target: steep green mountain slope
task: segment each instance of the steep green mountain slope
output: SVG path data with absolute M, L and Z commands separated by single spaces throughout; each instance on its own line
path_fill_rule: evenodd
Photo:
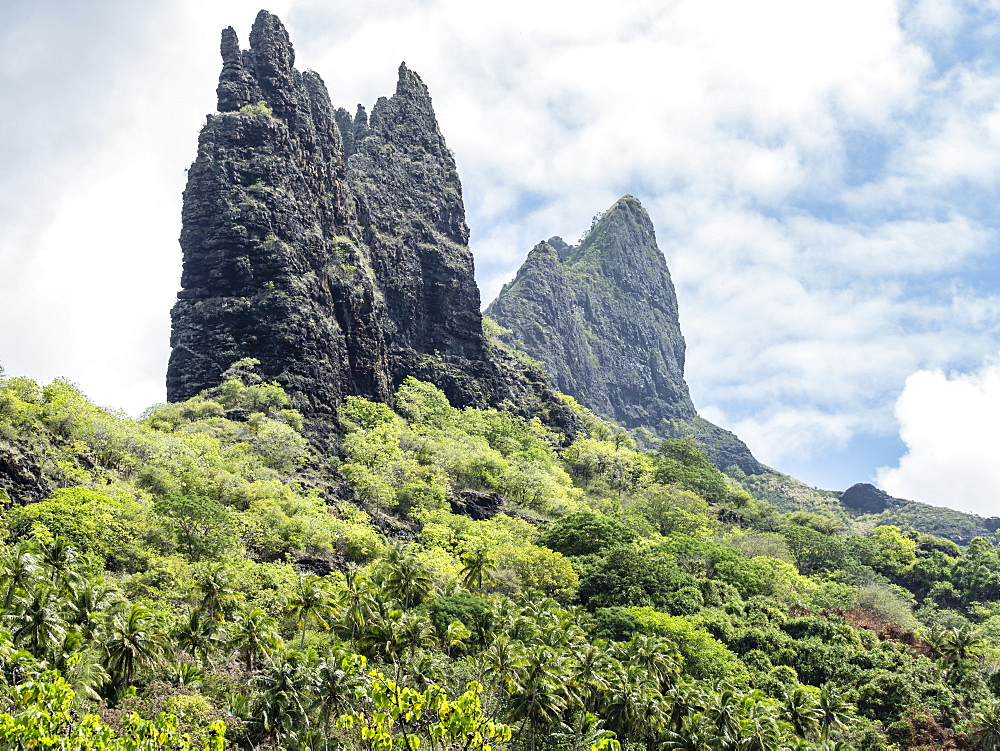
M 219 386 L 184 402 L 157 406 L 138 421 L 94 407 L 71 385 L 0 376 L 0 455 L 18 460 L 0 464 L 0 598 L 0 748 L 20 748 L 33 738 L 80 738 L 101 728 L 103 749 L 132 749 L 138 733 L 150 748 L 187 748 L 172 727 L 219 747 L 368 749 L 409 747 L 532 750 L 598 747 L 871 749 L 982 748 L 1000 726 L 1000 554 L 989 540 L 976 537 L 965 550 L 938 538 L 882 526 L 861 537 L 819 514 L 782 514 L 750 497 L 719 472 L 689 439 L 669 441 L 656 453 L 644 452 L 570 400 L 587 432 L 570 442 L 538 422 L 493 409 L 458 409 L 432 384 L 409 379 L 395 393 L 395 406 L 349 397 L 337 417 L 346 430 L 340 457 L 320 455 L 304 437 L 285 392 L 241 362 Z M 52 702 L 66 702 L 74 711 L 49 721 Z
M 663 438 L 691 435 L 702 445 L 719 468 L 735 467 L 747 474 L 758 474 L 766 470 L 735 435 L 698 417 L 684 380 L 685 343 L 680 330 L 676 295 L 664 257 L 657 246 L 652 223 L 637 199 L 626 195 L 600 216 L 578 246 L 570 246 L 557 236 L 533 248 L 513 281 L 506 285 L 486 312 L 509 332 L 503 339 L 542 363 L 556 388 L 577 398 L 583 405 L 629 429 L 637 429 L 650 445 Z

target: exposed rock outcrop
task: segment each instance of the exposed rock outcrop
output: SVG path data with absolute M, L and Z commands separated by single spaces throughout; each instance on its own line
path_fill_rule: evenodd
M 276 17 L 262 10 L 252 28 L 249 50 L 241 50 L 232 27 L 222 32 L 223 67 L 218 87 L 218 114 L 210 115 L 199 139 L 198 156 L 189 171 L 184 197 L 181 243 L 184 257 L 182 288 L 172 314 L 172 352 L 167 375 L 168 400 L 181 400 L 217 383 L 231 363 L 246 356 L 261 360 L 260 374 L 283 384 L 318 436 L 330 432 L 336 408 L 351 394 L 386 402 L 407 374 L 434 382 L 459 406 L 503 405 L 524 414 L 544 413 L 555 428 L 573 430 L 576 418 L 537 375 L 486 343 L 460 185 L 453 158 L 440 132 L 427 89 L 416 74 L 401 65 L 395 95 L 380 99 L 369 116 L 360 105 L 355 116 L 333 107 L 322 79 L 312 71 L 298 72 L 287 32 Z
M 888 524 L 948 539 L 956 543 L 964 545 L 977 536 L 989 536 L 1000 530 L 1000 517 L 983 517 L 979 515 L 892 496 L 874 485 L 867 483 L 858 483 L 839 494 L 841 503 L 853 516 L 862 516 L 871 524 Z
M 535 246 L 512 282 L 506 285 L 486 312 L 512 333 L 507 338 L 544 364 L 554 385 L 596 412 L 628 428 L 648 428 L 661 437 L 694 435 L 720 469 L 736 466 L 750 475 L 764 470 L 737 436 L 698 417 L 684 378 L 685 343 L 680 330 L 676 295 L 666 262 L 657 245 L 652 223 L 637 199 L 626 195 L 599 217 L 580 244 L 572 247 L 556 236 Z
M 0 439 L 0 509 L 9 504 L 23 505 L 27 503 L 44 499 L 52 493 L 53 488 L 42 467 L 35 458 L 35 453 L 30 446 L 20 445 L 16 442 Z
M 841 494 L 840 499 L 844 506 L 855 513 L 864 514 L 879 514 L 890 508 L 896 507 L 906 502 L 890 496 L 885 492 L 870 483 L 856 483 Z
M 462 490 L 450 499 L 450 506 L 453 513 L 462 515 L 478 521 L 491 518 L 500 513 L 504 505 L 504 498 L 495 492 L 482 492 L 471 490 Z

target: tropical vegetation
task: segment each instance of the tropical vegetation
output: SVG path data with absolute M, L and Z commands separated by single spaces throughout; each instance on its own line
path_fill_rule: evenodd
M 567 398 L 587 431 L 570 437 L 504 410 L 456 408 L 432 385 L 408 378 L 390 406 L 350 397 L 341 408 L 335 449 L 318 451 L 282 389 L 255 376 L 252 361 L 240 361 L 219 386 L 185 402 L 154 406 L 140 420 L 99 408 L 64 380 L 45 385 L 0 374 L 0 463 L 10 469 L 0 494 L 0 748 L 245 749 L 827 749 L 998 748 L 1000 733 L 1000 558 L 994 539 L 979 536 L 966 546 L 890 524 L 856 529 L 841 515 L 775 509 L 744 476 L 721 474 L 689 439 L 671 440 L 651 452 Z

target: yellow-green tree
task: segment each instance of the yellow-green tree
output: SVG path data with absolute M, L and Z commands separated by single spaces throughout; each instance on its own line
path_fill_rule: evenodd
M 119 733 L 102 724 L 98 715 L 89 714 L 78 719 L 71 709 L 75 694 L 64 678 L 55 672 L 47 672 L 38 678 L 27 682 L 13 690 L 14 711 L 0 714 L 0 749 L 63 749 L 67 751 L 222 751 L 225 747 L 225 725 L 221 722 L 213 723 L 207 730 L 201 746 L 187 734 L 178 733 L 176 717 L 163 713 L 155 720 L 150 721 L 133 714 L 125 718 L 123 731 Z

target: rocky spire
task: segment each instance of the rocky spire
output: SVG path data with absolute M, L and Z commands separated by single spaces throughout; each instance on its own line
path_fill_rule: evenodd
M 262 97 L 279 117 L 288 118 L 294 113 L 297 104 L 296 73 L 294 66 L 295 55 L 287 31 L 279 19 L 266 11 L 261 10 L 256 18 L 249 37 L 250 47 L 249 56 L 253 62 L 253 73 Z
M 345 394 L 361 394 L 385 401 L 393 393 L 381 321 L 385 316 L 357 224 L 346 178 L 343 150 L 327 91 L 319 75 L 294 71 L 294 53 L 285 30 L 278 19 L 262 10 L 253 27 L 250 50 L 240 52 L 233 29 L 223 31 L 218 115 L 210 116 L 200 135 L 198 157 L 189 170 L 183 201 L 181 244 L 184 254 L 182 289 L 172 313 L 172 351 L 167 375 L 168 399 L 184 399 L 217 382 L 232 362 L 245 356 L 260 359 L 262 375 L 280 380 L 315 425 L 327 425 Z
M 359 143 L 370 134 L 367 112 L 364 106 L 360 102 L 357 106 L 356 113 L 352 124 L 353 140 L 355 143 Z
M 752 474 L 763 470 L 738 438 L 698 417 L 684 378 L 685 343 L 679 325 L 677 298 L 666 262 L 657 245 L 652 221 L 637 199 L 625 195 L 600 216 L 579 244 L 572 247 L 557 237 L 536 245 L 513 281 L 506 285 L 486 312 L 511 331 L 510 339 L 544 364 L 555 386 L 590 408 L 628 428 L 648 428 L 663 438 L 689 433 L 701 438 L 709 454 L 723 468 L 735 465 Z
M 315 72 L 296 72 L 289 35 L 276 17 L 262 10 L 253 25 L 249 50 L 241 51 L 233 29 L 223 31 L 218 115 L 209 116 L 185 188 L 181 241 L 184 257 L 182 288 L 172 314 L 172 351 L 167 375 L 168 399 L 184 399 L 216 383 L 235 360 L 249 356 L 261 360 L 261 375 L 284 384 L 316 434 L 331 433 L 336 409 L 349 394 L 387 402 L 397 384 L 410 374 L 438 384 L 458 406 L 511 405 L 523 414 L 545 414 L 554 426 L 573 430 L 575 417 L 534 372 L 529 372 L 510 355 L 486 346 L 460 185 L 453 159 L 440 132 L 427 89 L 417 74 L 401 66 L 395 95 L 378 101 L 369 120 L 361 105 L 355 116 L 334 108 L 322 79 Z
M 474 279 L 473 257 L 467 245 L 469 236 L 460 183 L 453 158 L 440 131 L 427 88 L 416 73 L 401 64 L 396 91 L 392 97 L 379 99 L 372 111 L 366 136 L 360 126 L 365 112 L 360 109 L 355 121 L 355 152 L 347 166 L 357 202 L 360 224 L 367 229 L 366 237 L 394 326 L 389 336 L 393 350 L 413 350 L 424 355 L 453 356 L 478 359 L 484 357 L 485 343 L 481 333 L 480 298 Z
M 223 60 L 223 66 L 217 90 L 219 112 L 228 112 L 235 111 L 251 103 L 250 81 L 243 66 L 242 55 L 236 33 L 233 27 L 229 27 L 222 32 L 221 53 Z

